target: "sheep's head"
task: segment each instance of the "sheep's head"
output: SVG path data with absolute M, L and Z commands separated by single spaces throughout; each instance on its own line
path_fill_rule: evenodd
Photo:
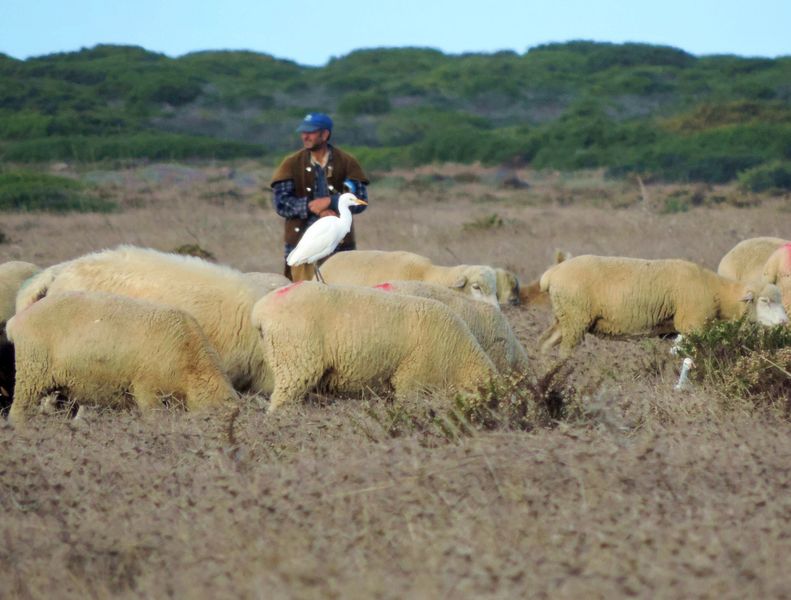
M 507 304 L 516 305 L 520 304 L 520 285 L 517 276 L 513 273 L 501 268 L 495 269 L 497 280 L 497 297 L 500 304 Z
M 782 302 L 782 295 L 780 290 L 775 284 L 764 284 L 757 293 L 752 289 L 748 289 L 741 300 L 746 303 L 748 313 L 752 319 L 765 326 L 772 326 L 788 322 L 788 318 Z
M 494 269 L 487 266 L 478 265 L 468 266 L 465 265 L 460 267 L 460 272 L 450 285 L 452 289 L 468 294 L 475 299 L 487 302 L 499 307 L 497 296 L 497 277 Z

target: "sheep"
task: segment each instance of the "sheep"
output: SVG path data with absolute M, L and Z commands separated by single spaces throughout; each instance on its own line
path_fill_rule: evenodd
M 524 349 L 517 339 L 508 321 L 499 308 L 483 302 L 477 301 L 439 285 L 418 281 L 392 281 L 377 285 L 376 289 L 437 300 L 446 305 L 463 320 L 479 343 L 501 373 L 507 373 L 511 371 L 525 372 L 528 367 L 528 357 Z
M 497 275 L 492 267 L 481 265 L 460 265 L 452 267 L 434 265 L 428 258 L 410 252 L 400 251 L 389 252 L 383 251 L 348 251 L 337 253 L 329 258 L 321 267 L 327 283 L 371 286 L 389 280 L 421 280 L 445 286 L 467 294 L 476 299 L 497 305 Z
M 313 387 L 335 392 L 360 392 L 367 389 L 391 389 L 400 397 L 428 388 L 448 386 L 461 391 L 470 391 L 495 378 L 497 373 L 494 365 L 460 318 L 442 303 L 432 299 L 397 295 L 363 287 L 326 285 L 315 282 L 301 281 L 274 291 L 260 299 L 253 308 L 252 321 L 260 333 L 267 361 L 274 371 L 275 385 L 270 401 L 270 410 L 276 410 L 286 404 L 299 401 Z
M 181 309 L 195 317 L 219 355 L 222 368 L 238 390 L 271 392 L 273 384 L 271 372 L 266 365 L 259 346 L 256 332 L 250 323 L 250 313 L 256 300 L 268 292 L 269 288 L 232 268 L 211 263 L 196 257 L 163 253 L 156 250 L 123 245 L 117 248 L 89 254 L 44 270 L 21 289 L 17 299 L 18 312 L 45 294 L 71 290 L 104 291 L 170 305 Z
M 16 296 L 23 283 L 41 270 L 39 267 L 31 263 L 22 261 L 10 261 L 0 265 L 0 328 L 4 328 L 5 322 L 15 313 L 15 304 Z
M 724 255 L 717 268 L 717 274 L 738 281 L 752 281 L 760 278 L 768 258 L 779 248 L 789 242 L 781 238 L 769 237 L 758 237 L 744 240 L 740 242 Z
M 684 334 L 701 327 L 713 319 L 736 320 L 746 313 L 750 318 L 771 326 L 788 320 L 780 301 L 780 291 L 776 286 L 759 283 L 743 283 L 724 278 L 691 262 L 675 259 L 651 260 L 583 255 L 549 268 L 540 278 L 540 289 L 549 293 L 556 322 L 540 336 L 542 353 L 560 342 L 562 356 L 568 356 L 587 331 L 608 335 L 644 335 L 676 332 Z
M 162 405 L 162 396 L 171 396 L 192 410 L 223 406 L 234 402 L 236 394 L 221 369 L 218 356 L 195 319 L 179 309 L 142 300 L 107 293 L 78 291 L 49 294 L 10 319 L 7 325 L 8 335 L 15 345 L 17 378 L 15 394 L 8 418 L 16 426 L 22 426 L 37 410 L 41 399 L 53 392 L 62 392 L 79 405 L 88 404 L 122 406 L 129 403 L 131 397 L 143 414 Z
M 503 268 L 495 268 L 496 279 L 497 283 L 497 298 L 500 305 L 520 305 L 520 283 L 517 276 L 513 273 Z
M 764 265 L 761 277 L 764 282 L 777 285 L 780 289 L 782 295 L 784 308 L 787 312 L 791 312 L 791 241 L 776 249 L 769 257 Z
M 7 339 L 5 331 L 6 323 L 13 315 L 15 311 L 15 298 L 22 283 L 40 271 L 39 267 L 29 262 L 17 261 L 10 261 L 0 265 L 0 411 L 5 411 L 10 405 L 13 394 L 15 378 L 14 351 L 13 345 Z

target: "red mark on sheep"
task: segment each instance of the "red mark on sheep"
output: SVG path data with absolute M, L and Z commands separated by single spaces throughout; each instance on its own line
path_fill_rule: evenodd
M 391 292 L 394 290 L 394 286 L 392 284 L 388 283 L 383 283 L 375 286 L 374 285 L 375 289 L 380 289 L 387 292 Z
M 791 242 L 784 244 L 783 248 L 785 251 L 785 268 L 787 269 L 791 269 Z
M 300 281 L 285 286 L 278 289 L 274 292 L 278 296 L 282 296 L 288 293 L 298 286 L 305 282 Z

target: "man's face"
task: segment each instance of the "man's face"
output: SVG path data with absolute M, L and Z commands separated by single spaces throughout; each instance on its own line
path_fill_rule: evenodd
M 310 132 L 301 132 L 301 137 L 304 149 L 314 150 L 318 149 L 328 142 L 329 134 L 329 130 L 317 130 Z

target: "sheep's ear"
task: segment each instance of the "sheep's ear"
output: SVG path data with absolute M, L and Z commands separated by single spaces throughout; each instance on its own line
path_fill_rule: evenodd
M 753 302 L 754 300 L 754 295 L 752 291 L 747 291 L 743 297 L 742 296 L 741 301 L 748 303 Z
M 465 276 L 460 276 L 459 278 L 452 283 L 450 287 L 453 288 L 462 288 L 466 285 L 467 281 L 467 277 Z

